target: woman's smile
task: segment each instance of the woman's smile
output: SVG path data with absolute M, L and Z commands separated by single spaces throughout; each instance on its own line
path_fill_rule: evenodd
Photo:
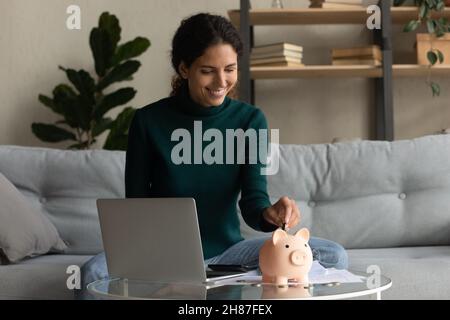
M 214 89 L 206 88 L 207 91 L 209 95 L 212 99 L 220 99 L 224 97 L 227 92 L 228 91 L 224 88 L 218 89 Z

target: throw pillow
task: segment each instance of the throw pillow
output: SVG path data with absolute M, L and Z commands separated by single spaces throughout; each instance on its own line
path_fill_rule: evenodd
M 38 210 L 32 207 L 27 200 L 1 172 L 0 174 L 0 250 L 9 262 L 13 263 L 17 262 L 26 257 L 44 254 L 52 250 L 61 251 L 67 248 L 63 241 L 60 237 L 56 228 L 46 216 Z M 5 259 L 0 259 L 0 262 Z

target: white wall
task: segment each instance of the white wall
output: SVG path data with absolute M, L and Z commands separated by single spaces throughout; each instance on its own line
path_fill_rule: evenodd
M 67 81 L 63 72 L 57 69 L 58 65 L 77 69 L 82 68 L 93 73 L 93 62 L 88 42 L 89 33 L 103 11 L 108 11 L 118 16 L 122 29 L 122 42 L 143 35 L 151 40 L 152 45 L 146 53 L 139 58 L 143 65 L 133 81 L 121 84 L 115 87 L 132 86 L 139 92 L 130 105 L 140 107 L 166 96 L 170 90 L 170 80 L 172 73 L 169 56 L 171 38 L 181 19 L 196 12 L 205 11 L 225 15 L 228 9 L 238 8 L 239 0 L 23 0 L 0 0 L 0 144 L 11 144 L 35 146 L 64 147 L 69 144 L 45 144 L 33 136 L 30 127 L 32 122 L 52 122 L 58 117 L 37 101 L 39 93 L 50 95 L 55 85 Z M 369 138 L 373 131 L 373 103 L 374 95 L 371 80 L 352 78 L 322 79 L 261 80 L 256 82 L 256 103 L 266 114 L 271 128 L 280 128 L 281 143 L 316 143 L 329 142 L 335 137 L 354 137 Z M 443 93 L 441 97 L 433 99 L 422 78 L 416 79 L 395 79 L 394 86 L 396 139 L 409 138 L 431 133 L 450 126 L 450 80 L 440 78 Z M 369 44 L 371 33 L 362 26 L 315 26 L 298 26 L 256 27 L 256 44 L 284 41 L 291 41 L 305 46 L 305 64 L 327 64 L 329 60 L 329 49 L 334 46 Z M 400 28 L 396 28 L 396 58 L 399 62 L 405 53 L 409 59 L 414 56 L 414 36 L 401 34 Z M 68 30 L 65 25 L 67 16 L 66 9 L 71 3 L 81 6 L 82 31 Z M 304 0 L 283 0 L 285 7 L 306 7 L 310 1 Z M 252 0 L 254 8 L 269 7 L 272 0 Z M 120 112 L 120 108 L 111 112 L 112 116 Z M 104 140 L 104 134 L 97 146 L 101 146 Z

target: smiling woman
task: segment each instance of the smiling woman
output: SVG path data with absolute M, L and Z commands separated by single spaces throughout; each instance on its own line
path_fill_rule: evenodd
M 173 39 L 172 46 L 172 65 L 176 74 L 172 87 L 172 95 L 137 110 L 130 127 L 125 170 L 125 193 L 128 198 L 150 198 L 185 197 L 195 199 L 205 264 L 228 264 L 258 266 L 259 250 L 268 237 L 244 240 L 240 232 L 240 221 L 237 211 L 237 204 L 246 223 L 255 230 L 270 232 L 283 225 L 290 229 L 300 222 L 300 213 L 295 201 L 284 195 L 273 206 L 268 197 L 266 177 L 263 173 L 266 166 L 265 161 L 226 161 L 235 147 L 227 149 L 228 143 L 222 144 L 220 140 L 235 132 L 240 132 L 249 140 L 261 132 L 267 132 L 267 121 L 261 110 L 255 106 L 230 98 L 238 80 L 238 60 L 242 53 L 242 43 L 238 32 L 228 20 L 220 16 L 201 13 L 183 20 Z M 321 264 L 331 267 L 346 268 L 347 258 L 344 248 L 328 240 L 310 238 L 310 246 Z M 104 254 L 99 254 L 82 267 L 82 278 L 83 292 L 88 283 L 108 276 Z M 194 143 L 185 148 L 176 145 L 180 142 L 177 136 L 194 137 Z M 261 148 L 267 149 L 267 144 L 260 140 L 252 154 L 260 154 Z M 244 149 L 250 159 L 252 150 L 247 147 L 247 143 Z M 194 161 L 179 161 L 176 159 L 190 158 L 192 153 Z M 208 157 L 205 163 L 201 161 L 204 154 Z M 156 241 L 149 234 L 149 242 Z M 171 151 L 177 150 L 175 158 Z
M 238 58 L 242 55 L 243 45 L 238 33 L 228 20 L 222 17 L 205 14 L 198 14 L 182 22 L 172 41 L 172 65 L 176 73 L 172 83 L 172 96 L 180 93 L 183 87 L 188 87 L 194 101 L 204 106 L 216 106 L 221 104 L 227 95 L 235 97 L 234 89 L 238 78 Z
M 192 99 L 201 105 L 206 107 L 211 106 L 217 106 L 221 104 L 225 98 L 234 87 L 237 81 L 237 54 L 230 44 L 217 44 L 207 49 L 204 54 L 200 57 L 189 67 L 183 62 L 179 65 L 179 72 L 184 80 L 188 80 L 188 84 Z

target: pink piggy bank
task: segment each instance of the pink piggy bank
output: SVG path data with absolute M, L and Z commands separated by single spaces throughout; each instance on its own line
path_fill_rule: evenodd
M 308 244 L 310 236 L 308 229 L 303 228 L 294 235 L 290 235 L 281 229 L 278 229 L 273 233 L 272 238 L 267 240 L 263 245 L 259 253 L 259 266 L 262 273 L 262 279 L 263 283 L 274 283 L 278 285 L 287 285 L 290 278 L 300 283 L 309 284 L 308 274 L 311 268 L 313 259 L 311 249 Z

